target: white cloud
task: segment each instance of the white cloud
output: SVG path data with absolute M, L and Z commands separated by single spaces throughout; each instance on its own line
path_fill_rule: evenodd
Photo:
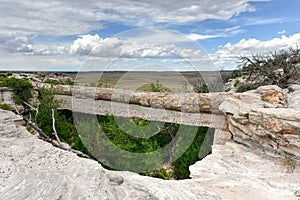
M 115 38 L 102 38 L 98 35 L 92 35 L 88 34 L 82 36 L 74 41 L 70 48 L 70 53 L 75 54 L 96 57 L 107 57 L 114 58 L 112 57 L 145 58 L 158 58 L 181 57 L 186 58 L 201 57 L 201 51 L 188 48 L 181 48 L 175 45 L 176 41 L 176 38 L 169 42 L 174 42 L 172 43 L 160 45 L 158 41 L 155 40 L 156 36 L 153 35 L 154 40 L 146 36 L 147 40 L 145 39 L 132 39 L 134 40 L 128 38 L 124 39 Z M 177 40 L 183 41 L 184 39 L 179 39 Z
M 41 43 L 37 44 L 31 41 L 31 39 L 26 36 L 23 36 L 19 34 L 1 34 L 0 32 L 0 52 L 13 54 L 34 55 L 60 55 L 64 54 L 68 52 L 66 47 L 61 44 L 45 44 Z
M 259 18 L 247 18 L 245 24 L 243 24 L 247 26 L 258 25 L 263 25 L 274 24 L 283 23 L 291 20 L 283 18 L 271 18 L 267 19 Z
M 274 38 L 270 40 L 265 41 L 261 41 L 253 38 L 240 40 L 239 42 L 235 44 L 227 43 L 226 45 L 219 47 L 218 51 L 216 53 L 212 54 L 211 55 L 217 65 L 224 65 L 226 66 L 229 62 L 232 66 L 235 60 L 236 62 L 237 57 L 244 55 L 248 56 L 255 55 L 260 54 L 258 55 L 268 54 L 271 52 L 290 47 L 294 47 L 298 44 L 299 46 L 300 42 L 300 33 L 299 33 L 289 36 L 282 35 L 280 38 Z
M 198 34 L 196 33 L 188 34 L 187 37 L 194 41 L 199 40 L 212 38 L 225 37 L 231 37 L 237 35 L 241 33 L 243 33 L 246 31 L 240 26 L 235 26 L 227 28 L 219 29 L 221 28 L 212 29 L 208 29 L 203 32 L 206 34 Z
M 279 33 L 277 34 L 282 35 L 286 34 L 286 31 L 284 30 L 280 31 L 277 32 Z
M 134 0 L 88 1 L 84 2 L 80 0 L 66 1 L 57 0 L 47 1 L 37 0 L 33 2 L 29 0 L 1 0 L 0 15 L 0 31 L 3 33 L 21 33 L 24 35 L 34 34 L 53 35 L 67 35 L 84 34 L 92 30 L 98 29 L 102 27 L 102 22 L 107 21 L 123 22 L 134 25 L 152 23 L 182 23 L 202 21 L 208 18 L 225 20 L 244 12 L 251 12 L 256 9 L 249 2 L 261 0 L 230 0 L 226 1 L 220 0 L 200 0 L 202 1 L 187 0 L 183 1 L 179 0 L 171 0 L 163 1 L 159 0 L 145 1 Z
M 122 45 L 121 40 L 120 42 L 118 38 L 108 38 L 104 39 L 99 37 L 99 35 L 93 35 L 95 36 L 87 34 L 89 35 L 83 35 L 79 38 L 75 40 L 70 48 L 70 53 L 73 54 L 86 55 L 95 56 L 110 57 L 119 56 L 121 52 L 120 46 Z
M 220 35 L 205 35 L 197 34 L 191 33 L 193 34 L 189 34 L 186 36 L 190 39 L 194 41 L 206 39 L 215 38 L 220 37 Z
M 0 34 L 0 50 L 3 51 L 10 52 L 8 53 L 19 52 L 25 53 L 32 52 L 33 50 L 33 44 L 31 43 L 30 42 L 26 36 L 19 35 L 15 34 Z

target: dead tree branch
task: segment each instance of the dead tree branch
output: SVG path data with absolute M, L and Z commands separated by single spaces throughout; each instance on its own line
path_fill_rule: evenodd
M 53 134 L 61 147 L 61 142 L 58 136 L 55 126 L 55 122 L 54 109 L 51 109 L 52 113 L 52 120 L 53 124 L 52 122 L 53 132 L 54 130 Z
M 69 151 L 75 153 L 77 156 L 85 158 L 91 159 L 91 157 L 77 150 L 72 149 L 69 147 L 65 147 L 68 145 L 61 145 L 61 143 L 59 143 L 59 145 L 53 140 L 41 129 L 34 123 L 21 114 L 16 106 L 16 105 L 14 106 L 17 113 L 19 115 L 23 118 L 25 122 L 38 132 L 41 139 L 50 143 L 54 146 L 60 148 L 60 149 Z

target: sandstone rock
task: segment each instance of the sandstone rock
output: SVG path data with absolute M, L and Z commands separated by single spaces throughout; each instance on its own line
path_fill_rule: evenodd
M 300 85 L 294 85 L 290 87 L 294 90 L 294 91 L 288 94 L 288 107 L 290 108 L 299 109 L 300 107 Z
M 258 149 L 256 150 L 252 148 L 250 149 L 234 143 L 227 143 L 224 145 L 213 145 L 212 150 L 212 154 L 191 166 L 190 167 L 192 180 L 203 186 L 208 191 L 212 191 L 217 193 L 221 193 L 224 199 L 267 200 L 295 199 L 294 191 L 295 192 L 299 190 L 300 182 L 300 170 L 299 166 L 281 159 L 274 159 L 265 154 L 262 150 Z M 291 171 L 290 169 L 290 165 L 294 165 Z M 205 181 L 206 185 L 202 185 Z
M 123 177 L 120 175 L 112 173 L 109 173 L 106 175 L 107 177 L 110 181 L 110 182 L 115 183 L 118 185 L 121 185 L 124 181 Z
M 284 105 L 286 100 L 284 99 L 287 97 L 285 97 L 283 89 L 280 88 L 280 87 L 273 85 L 269 85 L 265 86 L 262 86 L 256 89 L 255 92 L 259 93 L 261 97 L 269 102 L 276 104 L 280 104 Z
M 225 99 L 220 105 L 219 108 L 226 116 L 229 130 L 233 136 L 234 140 L 246 144 L 255 142 L 259 144 L 267 150 L 287 156 L 300 162 L 299 152 L 300 152 L 299 138 L 300 132 L 300 112 L 299 107 L 295 108 L 282 108 L 283 105 L 287 96 L 282 89 L 276 86 L 264 86 L 255 90 L 246 92 L 239 95 L 234 95 Z M 262 98 L 267 98 L 269 102 L 263 102 Z M 284 135 L 290 135 L 287 137 Z

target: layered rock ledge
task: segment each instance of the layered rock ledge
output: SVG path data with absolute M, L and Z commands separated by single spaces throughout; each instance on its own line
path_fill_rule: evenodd
M 149 177 L 141 176 L 135 173 L 110 171 L 102 168 L 100 164 L 93 160 L 81 158 L 70 152 L 59 149 L 39 139 L 27 131 L 25 127 L 21 125 L 22 118 L 9 111 L 0 110 L 0 197 L 7 200 L 30 199 L 114 199 L 198 199 L 212 200 L 231 199 L 282 200 L 296 200 L 295 192 L 300 189 L 300 169 L 298 165 L 289 161 L 270 157 L 258 149 L 254 150 L 235 143 L 229 142 L 223 145 L 214 145 L 212 154 L 208 156 L 203 160 L 190 167 L 192 179 L 177 181 L 173 180 L 167 181 Z

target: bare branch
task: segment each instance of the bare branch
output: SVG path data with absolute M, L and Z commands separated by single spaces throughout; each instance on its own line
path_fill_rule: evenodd
M 24 101 L 22 102 L 33 110 L 36 111 L 36 108 L 35 108 L 31 105 L 28 103 Z
M 283 50 L 273 52 L 266 56 L 260 55 L 252 55 L 252 57 L 244 56 L 240 56 L 238 62 L 241 67 L 243 73 L 246 77 L 247 84 L 251 85 L 252 89 L 263 85 L 274 84 L 284 88 L 286 87 L 290 80 L 296 77 L 300 70 L 300 50 L 297 46 L 297 48 L 291 48 Z
M 37 123 L 37 117 L 38 115 L 40 102 L 38 102 L 36 109 L 35 119 L 35 123 Z
M 25 121 L 25 122 L 35 129 L 39 134 L 39 135 L 45 139 L 46 141 L 50 142 L 52 141 L 47 134 L 42 131 L 36 124 L 31 122 L 32 121 L 26 118 L 26 117 L 21 114 L 20 113 L 17 107 L 15 105 L 15 109 L 17 113 L 21 116 L 22 116 L 22 117 Z
M 40 102 L 39 101 L 36 108 L 31 105 L 28 103 L 24 101 L 22 102 L 36 112 L 34 120 L 35 118 L 35 121 L 33 122 L 37 123 L 37 117 L 38 115 Z M 31 121 L 31 115 L 30 113 L 30 117 L 29 121 Z
M 52 120 L 53 124 L 52 122 L 53 130 L 54 131 L 53 134 L 61 147 L 61 142 L 58 136 L 55 126 L 55 122 L 54 109 L 51 109 L 52 113 Z
M 24 119 L 26 123 L 36 130 L 38 132 L 42 139 L 52 144 L 52 145 L 64 150 L 70 151 L 76 154 L 77 156 L 85 158 L 90 158 L 89 156 L 77 150 L 71 149 L 72 148 L 67 148 L 60 144 L 59 145 L 59 146 L 45 133 L 35 124 L 30 121 L 24 116 L 21 114 L 20 113 L 18 109 L 15 104 L 15 106 L 14 106 L 17 113 L 18 114 Z
M 158 130 L 153 134 L 155 135 L 159 133 L 160 133 L 161 129 L 159 126 L 157 126 Z

